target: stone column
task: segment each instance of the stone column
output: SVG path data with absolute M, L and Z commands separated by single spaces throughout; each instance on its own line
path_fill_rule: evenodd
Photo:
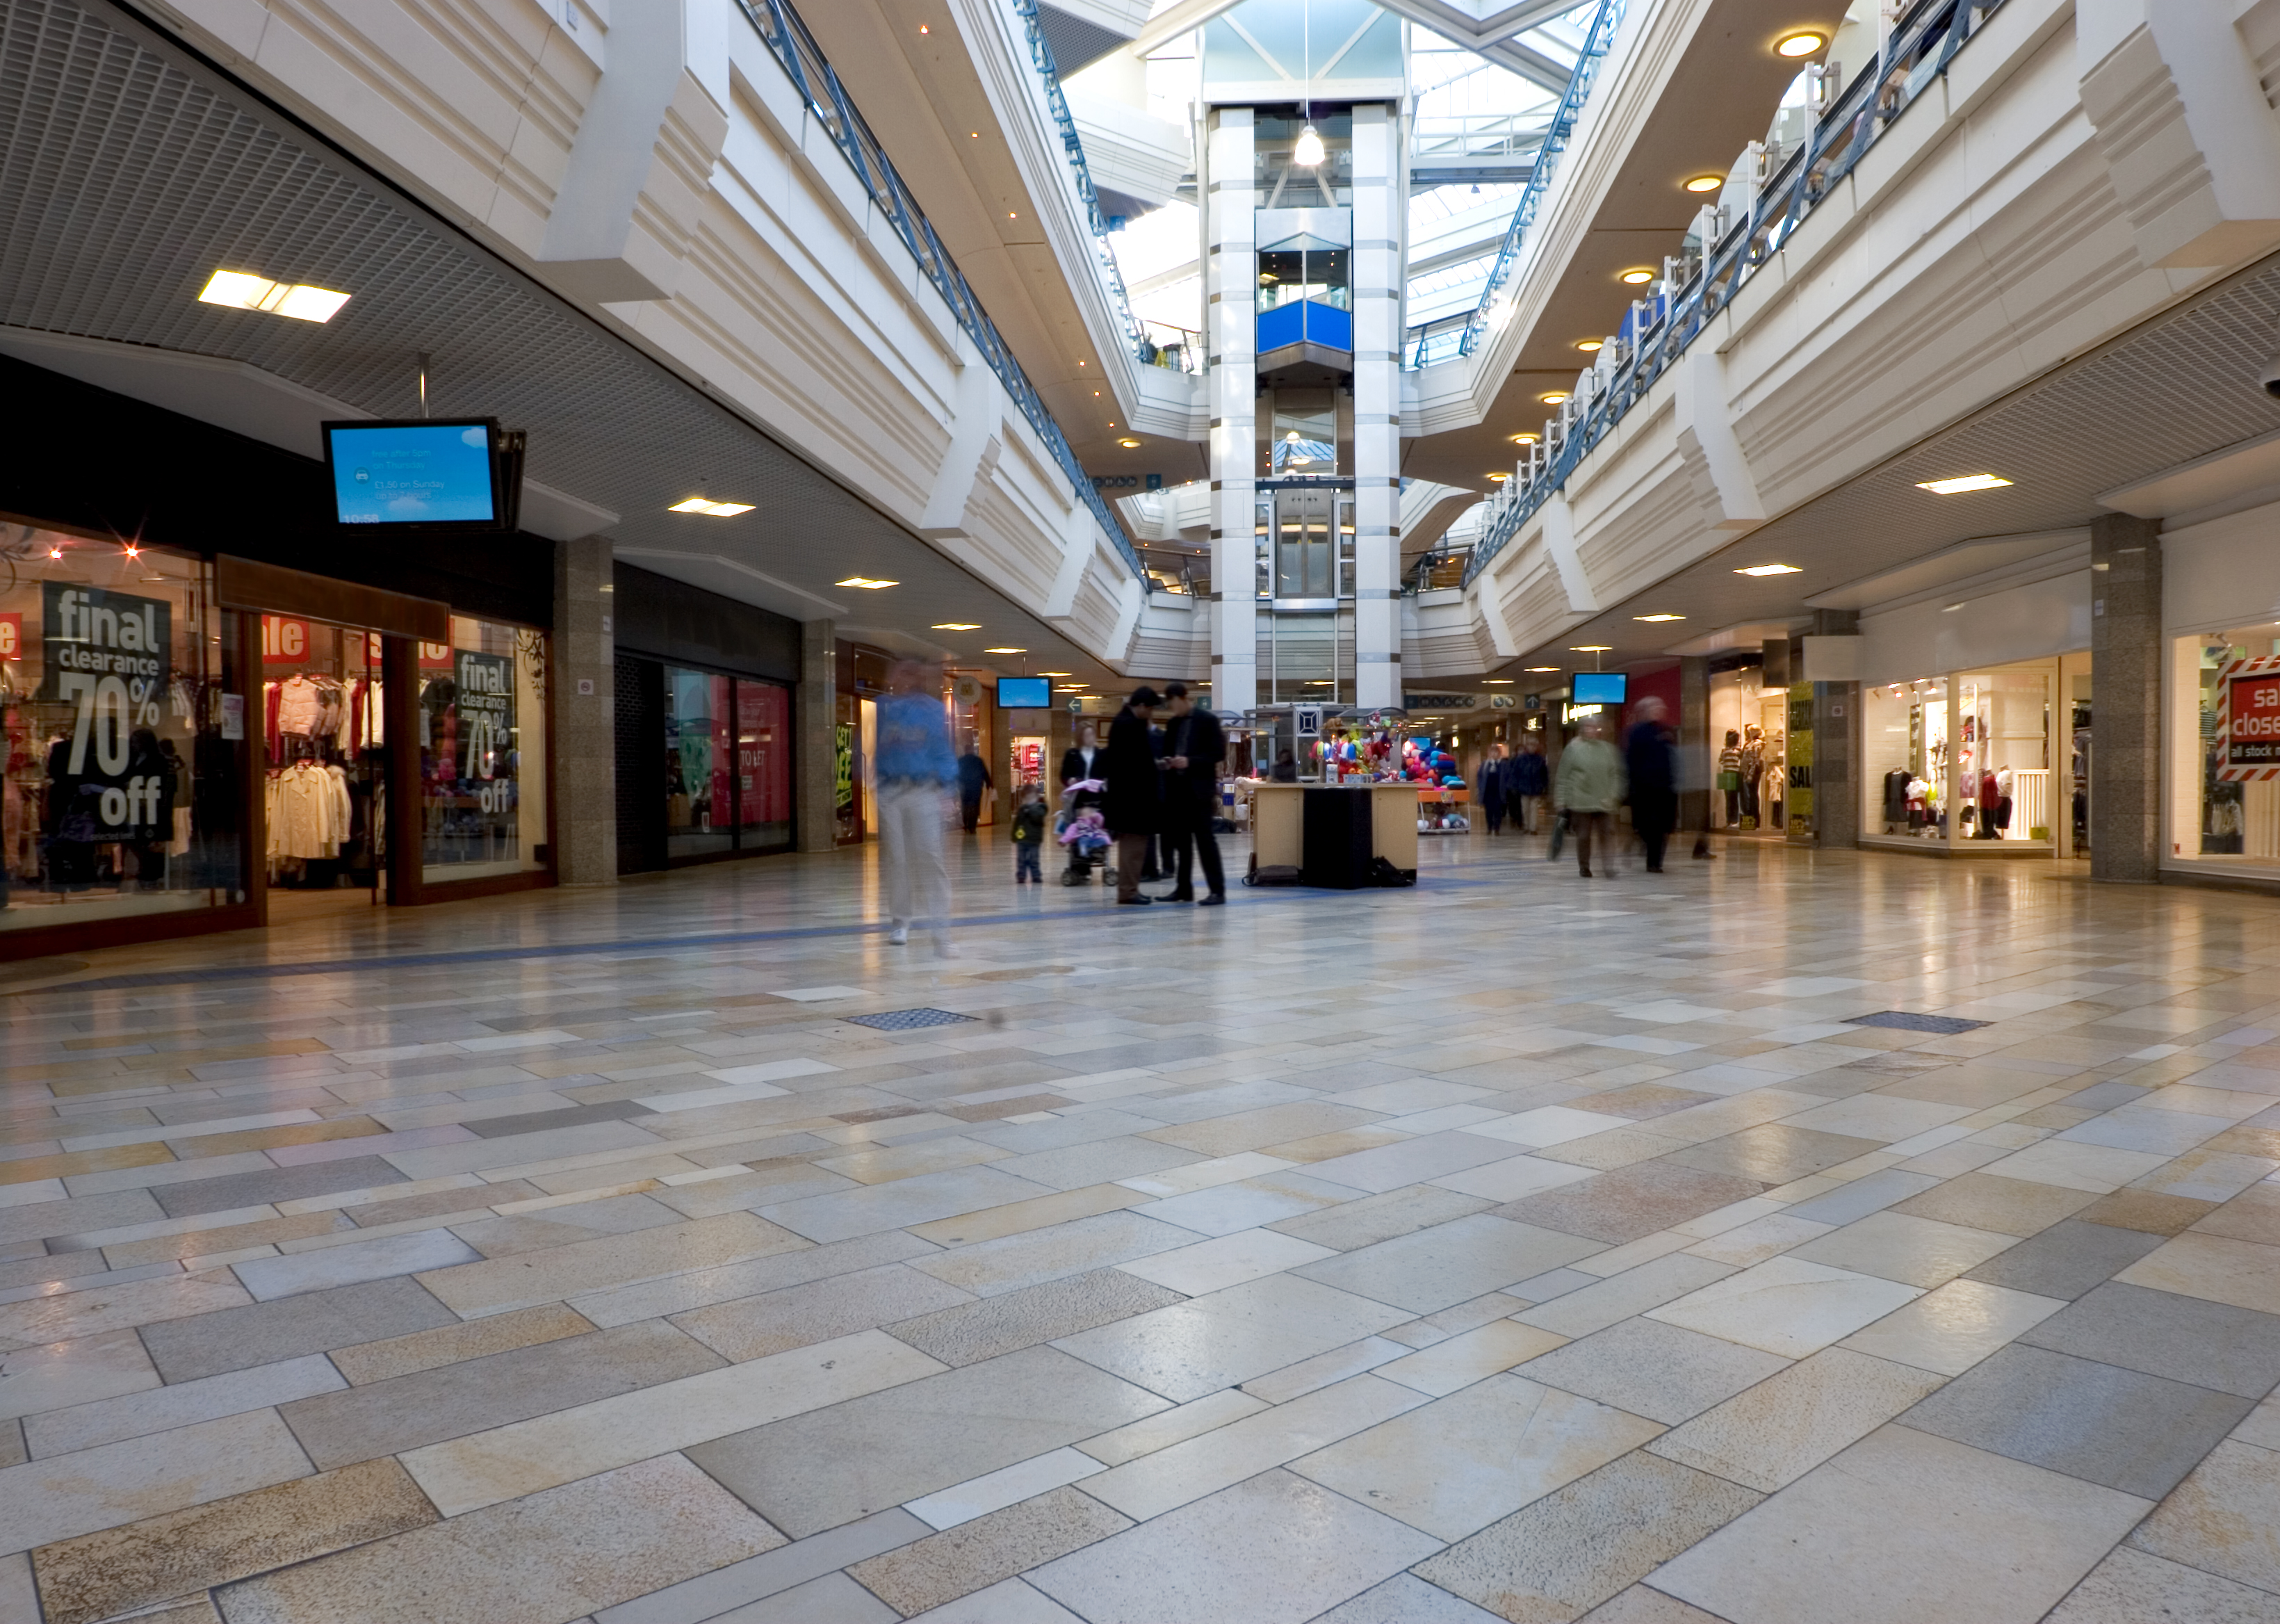
M 1353 308 L 1353 473 L 1355 482 L 1355 593 L 1356 703 L 1364 709 L 1398 706 L 1402 700 L 1400 598 L 1399 372 L 1402 212 L 1399 194 L 1399 119 L 1394 106 L 1365 104 L 1352 110 L 1352 242 L 1349 262 Z
M 2097 880 L 2152 884 L 2159 879 L 2162 623 L 2162 552 L 2159 520 L 2111 513 L 2092 519 L 2092 700 L 2090 801 L 2091 876 Z
M 1814 843 L 1822 848 L 1850 848 L 1857 844 L 1860 830 L 1861 788 L 1859 778 L 1860 683 L 1852 681 L 1814 682 Z M 1852 611 L 1815 610 L 1813 628 L 1814 635 L 1859 635 L 1859 613 Z
M 822 853 L 836 848 L 836 623 L 827 619 L 802 623 L 800 680 L 795 701 L 796 827 L 799 850 Z
M 1210 450 L 1213 632 L 1212 700 L 1220 712 L 1247 712 L 1258 704 L 1257 542 L 1254 527 L 1257 446 L 1255 182 L 1252 112 L 1247 107 L 1214 108 L 1209 115 L 1204 172 L 1205 308 Z
M 553 839 L 558 882 L 565 886 L 608 886 L 617 880 L 613 550 L 609 537 L 596 535 L 557 543 L 555 561 L 554 620 L 549 688 L 554 712 L 552 735 Z
M 1703 832 L 1709 827 L 1710 793 L 1716 767 L 1716 751 L 1710 735 L 1708 661 L 1706 658 L 1682 657 L 1680 660 L 1680 697 L 1677 721 L 1681 787 L 1677 828 L 1681 835 Z

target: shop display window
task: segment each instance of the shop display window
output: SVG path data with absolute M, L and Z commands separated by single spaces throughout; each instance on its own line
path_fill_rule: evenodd
M 667 666 L 664 671 L 667 856 L 675 859 L 783 849 L 791 844 L 791 750 L 789 689 L 774 683 Z
M 1873 843 L 1895 839 L 1943 843 L 1947 838 L 1949 804 L 1947 795 L 1949 758 L 1947 682 L 1937 677 L 1863 688 L 1861 704 L 1862 756 L 1867 797 L 1862 825 L 1864 836 Z
M 377 888 L 386 858 L 385 685 L 382 674 L 382 639 L 376 634 L 291 616 L 261 615 L 261 725 L 266 750 L 264 863 L 269 884 L 283 891 Z
M 2052 706 L 2057 661 L 2046 660 L 1862 688 L 1862 840 L 1868 845 L 1936 846 L 1976 856 L 2028 849 L 2053 851 L 2063 786 L 2052 759 Z
M 225 655 L 233 646 L 212 604 L 208 567 L 197 558 L 12 524 L 0 527 L 0 727 L 4 727 L 5 767 L 0 770 L 0 929 L 37 928 L 230 904 L 245 901 L 240 812 L 246 716 L 227 686 Z
M 775 683 L 738 678 L 735 684 L 736 758 L 736 795 L 739 850 L 787 849 L 792 843 L 792 781 L 793 762 L 790 689 Z
M 453 615 L 451 643 L 418 644 L 422 879 L 431 885 L 543 870 L 548 866 L 545 687 L 548 673 L 546 637 L 531 629 Z
M 2170 717 L 2166 737 L 2170 858 L 2267 874 L 2280 868 L 2280 620 L 2172 640 L 2169 690 Z

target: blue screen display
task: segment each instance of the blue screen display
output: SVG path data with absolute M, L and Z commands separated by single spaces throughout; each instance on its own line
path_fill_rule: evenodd
M 1627 673 L 1576 673 L 1572 680 L 1572 702 L 1578 704 L 1590 704 L 1621 705 L 1627 701 Z
M 1047 707 L 1051 705 L 1050 679 L 1040 677 L 1000 677 L 998 681 L 998 705 L 1002 708 L 1032 708 Z
M 335 426 L 327 427 L 339 522 L 345 525 L 489 523 L 496 517 L 489 431 L 484 425 L 445 422 L 370 427 Z

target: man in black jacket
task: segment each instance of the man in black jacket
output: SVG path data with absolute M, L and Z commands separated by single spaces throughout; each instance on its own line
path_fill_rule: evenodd
M 1102 809 L 1105 824 L 1115 838 L 1119 904 L 1142 906 L 1153 900 L 1138 889 L 1150 838 L 1158 827 L 1160 808 L 1159 774 L 1149 726 L 1160 697 L 1152 689 L 1144 686 L 1136 690 L 1111 724 L 1107 746 L 1094 765 L 1105 781 Z
M 1640 700 L 1634 712 L 1637 720 L 1629 732 L 1626 743 L 1626 761 L 1633 826 L 1645 849 L 1646 873 L 1662 874 L 1666 845 L 1676 821 L 1676 774 L 1670 731 L 1666 721 L 1667 707 L 1661 698 L 1651 696 Z
M 1225 902 L 1223 869 L 1212 824 L 1218 810 L 1218 770 L 1226 755 L 1223 730 L 1213 712 L 1194 707 L 1184 682 L 1172 681 L 1164 691 L 1171 720 L 1164 766 L 1164 829 L 1176 864 L 1176 888 L 1158 901 L 1195 901 L 1191 876 L 1191 852 L 1198 853 L 1208 891 L 1200 905 L 1221 905 Z

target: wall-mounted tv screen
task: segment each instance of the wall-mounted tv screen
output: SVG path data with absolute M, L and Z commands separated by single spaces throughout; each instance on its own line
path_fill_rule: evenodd
M 1571 702 L 1577 704 L 1623 705 L 1627 700 L 1627 673 L 1575 673 L 1572 679 Z
M 338 522 L 345 526 L 498 527 L 503 522 L 497 424 L 489 419 L 330 421 L 323 425 L 327 466 L 334 489 Z
M 1051 702 L 1050 679 L 1043 677 L 1001 677 L 998 681 L 998 705 L 1002 708 L 1032 708 L 1049 707 Z

